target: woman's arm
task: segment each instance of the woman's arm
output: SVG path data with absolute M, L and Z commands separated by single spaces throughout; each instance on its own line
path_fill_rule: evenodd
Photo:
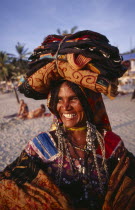
M 26 181 L 30 182 L 31 181 L 37 176 L 39 169 L 40 162 L 38 158 L 33 158 L 29 156 L 28 155 L 24 150 L 19 157 L 12 163 L 5 168 L 0 174 L 0 180 L 5 179 L 7 179 L 14 180 L 16 183 L 21 184 L 25 183 Z M 38 161 L 38 165 L 37 163 Z

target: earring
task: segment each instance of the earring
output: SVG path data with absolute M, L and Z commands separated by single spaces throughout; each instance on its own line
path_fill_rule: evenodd
M 52 93 L 49 93 L 47 99 L 47 106 L 49 109 L 50 106 L 51 94 Z

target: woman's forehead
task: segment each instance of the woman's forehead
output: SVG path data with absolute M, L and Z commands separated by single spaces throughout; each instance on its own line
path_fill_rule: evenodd
M 69 86 L 65 81 L 61 86 L 59 90 L 58 96 L 59 95 L 76 95 L 76 93 L 71 89 L 73 88 L 69 87 Z

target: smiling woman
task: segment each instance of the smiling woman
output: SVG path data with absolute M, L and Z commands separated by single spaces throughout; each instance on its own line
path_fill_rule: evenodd
M 66 128 L 70 127 L 68 128 L 73 127 L 80 127 L 84 125 L 86 125 L 86 117 L 84 111 L 84 110 L 80 101 L 77 95 L 73 91 L 70 87 L 71 82 L 65 81 L 61 86 L 58 94 L 57 105 L 57 111 L 58 115 Z
M 29 141 L 21 155 L 1 173 L 0 194 L 0 205 L 1 209 L 64 209 L 97 209 L 101 210 L 116 209 L 135 209 L 135 174 L 134 170 L 135 164 L 135 158 L 132 154 L 128 152 L 119 136 L 112 132 L 110 124 L 102 98 L 101 92 L 113 99 L 117 94 L 117 77 L 120 76 L 123 68 L 117 49 L 110 46 L 106 37 L 95 32 L 87 31 L 83 31 L 66 37 L 54 36 L 48 36 L 41 47 L 37 48 L 32 56 L 33 61 L 30 64 L 31 68 L 26 81 L 20 86 L 19 90 L 29 97 L 36 99 L 48 98 L 48 107 L 56 118 L 55 129 L 50 131 L 39 134 L 32 140 Z M 47 53 L 48 56 L 48 51 L 56 55 L 55 59 L 43 58 Z M 64 60 L 61 54 L 64 55 Z

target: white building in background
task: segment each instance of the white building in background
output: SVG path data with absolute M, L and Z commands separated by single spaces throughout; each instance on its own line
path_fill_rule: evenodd
M 119 85 L 118 90 L 120 93 L 124 93 L 124 94 L 128 93 L 132 93 L 134 91 L 135 87 L 135 53 L 132 53 L 128 54 L 123 54 L 122 56 L 124 61 L 130 61 L 130 67 L 128 71 L 122 76 L 124 77 L 119 78 Z
M 123 59 L 123 60 L 127 61 L 125 60 L 129 60 L 130 62 L 131 69 L 130 67 L 129 71 L 129 75 L 132 74 L 130 75 L 135 75 L 135 53 L 130 53 L 128 54 L 124 54 L 122 55 Z

